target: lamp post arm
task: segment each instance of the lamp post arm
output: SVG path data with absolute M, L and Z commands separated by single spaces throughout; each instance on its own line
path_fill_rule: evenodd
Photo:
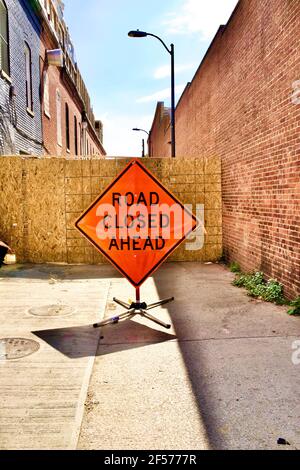
M 172 51 L 168 48 L 164 41 L 158 36 L 151 33 L 147 33 L 148 36 L 151 36 L 159 40 L 170 55 L 172 55 Z

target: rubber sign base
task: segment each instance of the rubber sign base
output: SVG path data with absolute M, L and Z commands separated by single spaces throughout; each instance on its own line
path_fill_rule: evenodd
M 136 289 L 136 302 L 132 303 L 131 305 L 121 300 L 114 298 L 113 301 L 128 310 L 123 313 L 100 322 L 93 325 L 94 328 L 100 328 L 107 325 L 120 323 L 119 321 L 132 318 L 137 315 L 139 315 L 167 329 L 171 329 L 171 325 L 164 322 L 151 315 L 148 311 L 171 302 L 175 300 L 174 297 L 161 300 L 154 303 L 148 305 L 140 300 L 140 289 L 138 286 Z

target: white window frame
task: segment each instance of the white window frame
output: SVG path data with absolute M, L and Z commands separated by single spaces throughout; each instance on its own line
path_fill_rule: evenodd
M 57 89 L 56 92 L 56 102 L 57 122 L 57 143 L 61 148 L 62 146 L 62 103 L 61 94 L 59 89 Z

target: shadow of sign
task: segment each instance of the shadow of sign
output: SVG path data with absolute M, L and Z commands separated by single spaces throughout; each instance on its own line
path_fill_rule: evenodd
M 149 327 L 131 320 L 126 320 L 118 324 L 106 326 L 102 330 L 102 336 L 99 342 L 99 330 L 95 330 L 90 326 L 85 326 L 55 329 L 51 330 L 37 331 L 33 332 L 33 334 L 53 348 L 69 358 L 74 359 L 89 357 L 94 355 L 99 356 L 111 354 L 125 350 L 136 349 L 154 344 L 175 340 L 176 336 Z

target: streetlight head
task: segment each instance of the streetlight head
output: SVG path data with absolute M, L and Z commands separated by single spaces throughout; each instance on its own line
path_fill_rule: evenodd
M 140 131 L 140 129 L 138 128 L 134 128 L 131 130 L 136 131 Z
M 138 38 L 145 37 L 149 34 L 143 31 L 137 30 L 136 31 L 132 30 L 134 31 L 129 31 L 128 36 L 134 38 Z

